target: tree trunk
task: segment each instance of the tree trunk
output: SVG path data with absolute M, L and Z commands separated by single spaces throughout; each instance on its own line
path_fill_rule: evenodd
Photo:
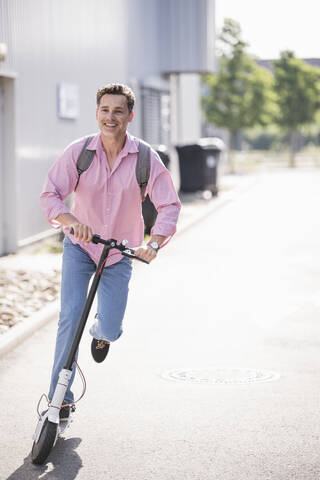
M 229 151 L 229 173 L 234 174 L 236 173 L 236 161 L 235 156 L 237 137 L 237 131 L 232 131 L 234 132 L 230 132 Z
M 291 130 L 290 143 L 290 150 L 289 167 L 291 168 L 295 168 L 296 166 L 296 162 L 297 142 L 298 134 L 297 130 Z

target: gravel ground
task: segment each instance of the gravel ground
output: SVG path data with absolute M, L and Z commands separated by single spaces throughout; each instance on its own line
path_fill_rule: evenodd
M 30 273 L 23 270 L 11 271 L 0 269 L 0 334 L 5 332 L 24 318 L 28 317 L 45 306 L 47 304 L 57 299 L 59 293 L 60 283 L 60 273 L 57 269 L 46 273 L 42 272 L 33 272 L 30 278 Z
M 54 253 L 58 253 L 61 249 L 61 244 L 55 239 L 51 239 L 43 242 L 38 246 L 13 256 L 9 267 L 7 262 L 11 260 L 10 258 L 5 259 L 0 265 L 0 334 L 4 333 L 25 318 L 30 316 L 58 298 L 60 290 L 60 285 L 61 273 L 60 269 L 51 266 L 44 268 L 42 260 L 44 255 L 49 255 Z M 19 267 L 19 262 L 14 262 L 26 254 L 28 255 L 29 261 L 33 259 L 34 265 L 24 268 L 24 261 Z

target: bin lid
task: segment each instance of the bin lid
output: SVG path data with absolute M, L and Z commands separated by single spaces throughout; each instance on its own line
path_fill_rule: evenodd
M 221 138 L 217 137 L 206 137 L 204 138 L 200 138 L 198 142 L 198 145 L 205 149 L 208 148 L 214 148 L 217 150 L 221 151 L 225 149 L 225 144 Z
M 162 144 L 153 144 L 151 145 L 154 150 L 158 152 L 167 153 L 168 151 L 168 147 L 166 145 Z
M 191 143 L 185 143 L 177 145 L 176 146 L 179 152 L 180 149 L 186 150 L 195 148 L 198 149 L 199 147 L 204 150 L 209 149 L 215 150 L 217 151 L 221 151 L 225 149 L 225 144 L 221 138 L 217 137 L 208 137 L 204 138 L 200 138 L 197 142 Z

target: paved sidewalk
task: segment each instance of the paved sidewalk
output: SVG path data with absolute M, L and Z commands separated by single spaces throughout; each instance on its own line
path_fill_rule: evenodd
M 320 241 L 320 219 L 317 210 L 320 200 L 320 169 L 288 169 L 259 175 L 257 183 L 243 193 L 232 193 L 234 201 L 220 204 L 213 213 L 176 236 L 151 268 L 136 262 L 124 326 L 125 334 L 113 346 L 106 362 L 97 365 L 90 353 L 91 336 L 88 331 L 95 312 L 93 308 L 81 342 L 79 362 L 87 381 L 86 395 L 78 405 L 72 426 L 57 443 L 45 465 L 35 466 L 31 461 L 32 436 L 37 422 L 36 407 L 41 393 L 47 391 L 55 344 L 56 321 L 50 322 L 0 361 L 2 418 L 0 448 L 3 453 L 0 469 L 0 479 L 16 480 L 146 480 L 320 480 L 318 408 L 320 383 L 319 371 L 320 259 L 318 252 Z M 82 383 L 77 375 L 74 386 L 76 398 L 82 394 Z
M 206 199 L 201 193 L 195 194 L 185 194 L 181 195 L 182 207 L 176 235 L 180 235 L 216 210 L 222 207 L 237 198 L 238 195 L 246 191 L 258 181 L 257 175 L 226 175 L 220 179 L 220 192 L 217 198 Z M 0 357 L 2 357 L 47 323 L 56 318 L 59 310 L 59 299 L 50 303 L 45 307 L 19 322 L 8 331 L 0 335 Z M 29 271 L 31 276 L 33 271 L 40 271 L 61 270 L 61 254 L 41 253 L 32 253 L 29 247 L 19 250 L 18 254 L 0 257 L 0 269 L 20 269 Z

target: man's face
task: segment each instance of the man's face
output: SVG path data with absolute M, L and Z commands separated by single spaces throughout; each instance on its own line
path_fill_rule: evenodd
M 128 123 L 132 121 L 134 115 L 133 112 L 129 113 L 126 96 L 122 95 L 106 94 L 101 97 L 99 106 L 96 111 L 96 116 L 101 134 L 107 137 L 120 138 L 126 134 L 127 127 Z

